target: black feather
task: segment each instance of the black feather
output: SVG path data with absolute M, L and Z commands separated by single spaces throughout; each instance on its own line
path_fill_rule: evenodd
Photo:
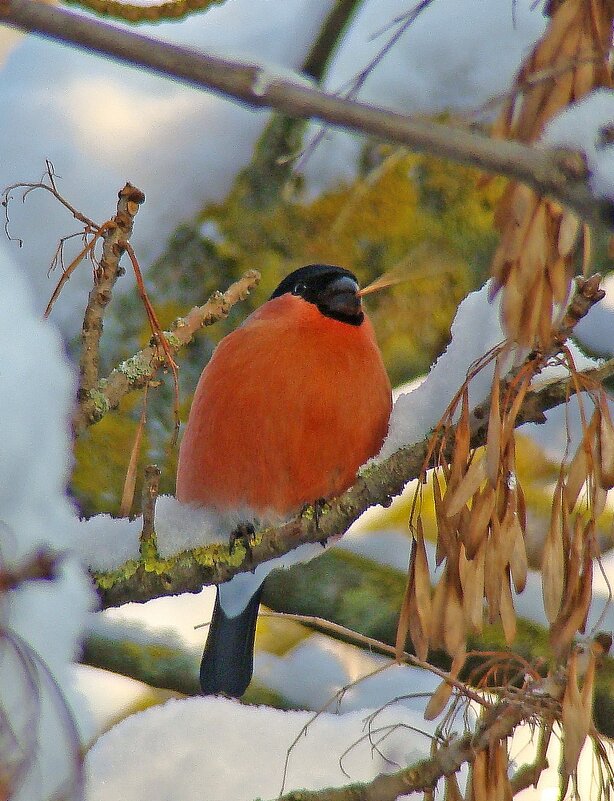
M 208 695 L 223 693 L 235 697 L 243 695 L 251 679 L 253 670 L 253 655 L 256 624 L 262 590 L 262 584 L 242 612 L 235 617 L 228 617 L 221 607 L 218 589 L 212 618 L 200 668 L 200 682 L 203 694 Z

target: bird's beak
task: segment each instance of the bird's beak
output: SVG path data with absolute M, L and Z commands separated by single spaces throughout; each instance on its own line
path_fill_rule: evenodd
M 358 285 L 354 280 L 347 276 L 343 276 L 336 279 L 329 284 L 326 289 L 326 307 L 338 314 L 343 314 L 349 316 L 356 316 L 360 314 L 362 310 L 362 304 Z

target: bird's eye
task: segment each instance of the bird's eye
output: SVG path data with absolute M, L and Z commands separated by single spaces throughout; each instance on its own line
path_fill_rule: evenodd
M 292 294 L 297 295 L 303 295 L 306 290 L 306 286 L 304 283 L 298 282 L 294 287 L 292 291 Z

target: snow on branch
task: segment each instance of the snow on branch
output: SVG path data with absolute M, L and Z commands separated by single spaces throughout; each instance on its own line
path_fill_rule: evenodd
M 184 551 L 176 556 L 143 563 L 132 559 L 111 572 L 94 572 L 94 578 L 103 608 L 117 606 L 130 601 L 144 602 L 152 598 L 189 592 L 199 592 L 204 584 L 219 584 L 242 572 L 253 571 L 258 565 L 288 553 L 306 543 L 324 543 L 330 538 L 343 534 L 366 509 L 375 505 L 389 506 L 393 497 L 401 493 L 407 482 L 420 476 L 433 446 L 430 434 L 414 444 L 401 448 L 381 462 L 368 467 L 360 474 L 352 487 L 329 503 L 316 520 L 311 507 L 285 525 L 257 532 L 248 552 L 241 543 L 236 543 L 231 553 L 226 543 L 218 543 Z M 564 403 L 578 388 L 578 376 L 601 382 L 614 374 L 614 358 L 596 368 L 547 383 L 542 387 L 527 392 L 516 419 L 516 426 L 532 421 L 543 422 L 544 412 Z M 485 441 L 488 424 L 488 401 L 474 409 L 471 447 L 477 447 Z
M 281 75 L 265 67 L 212 56 L 150 38 L 72 13 L 61 8 L 27 0 L 3 0 L 0 4 L 0 16 L 5 23 L 118 59 L 217 92 L 253 106 L 273 108 L 295 117 L 317 119 L 335 126 L 404 145 L 416 151 L 429 153 L 521 181 L 542 194 L 551 196 L 572 209 L 586 221 L 614 227 L 614 201 L 596 197 L 589 187 L 589 172 L 583 155 L 567 150 L 531 147 L 515 142 L 494 140 L 468 130 L 417 119 L 354 101 L 339 98 Z

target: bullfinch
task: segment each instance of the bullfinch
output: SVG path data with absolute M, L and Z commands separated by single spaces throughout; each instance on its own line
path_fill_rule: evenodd
M 342 267 L 317 264 L 295 270 L 282 281 L 267 301 L 219 343 L 200 377 L 180 448 L 176 492 L 180 502 L 209 507 L 234 526 L 277 524 L 296 514 L 307 504 L 337 496 L 353 483 L 359 467 L 379 451 L 387 431 L 391 407 L 391 387 L 370 322 L 363 309 L 356 276 Z M 204 694 L 222 693 L 237 697 L 243 694 L 252 676 L 255 630 L 264 573 L 260 568 L 255 574 L 241 573 L 219 587 L 199 673 Z

